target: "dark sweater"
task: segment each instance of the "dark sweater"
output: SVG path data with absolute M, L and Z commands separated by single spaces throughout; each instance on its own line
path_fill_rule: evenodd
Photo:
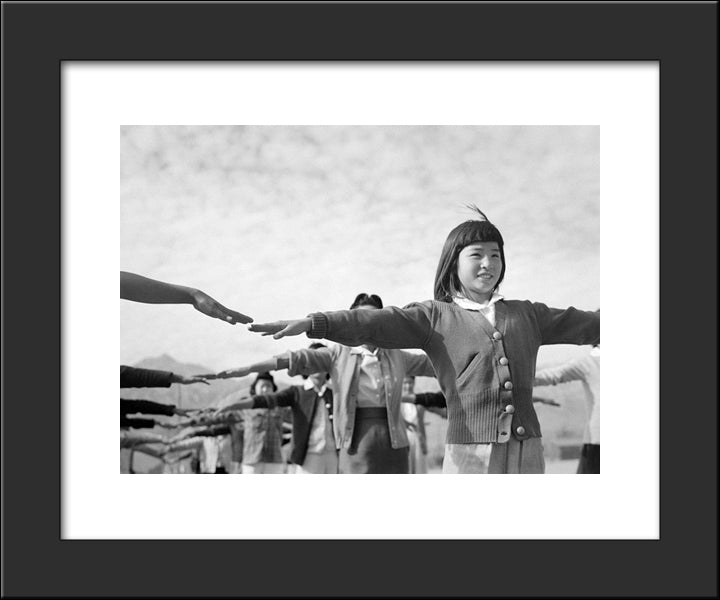
M 328 339 L 346 345 L 374 344 L 384 348 L 419 348 L 426 352 L 432 363 L 448 407 L 447 443 L 491 443 L 507 441 L 499 438 L 501 419 L 512 418 L 512 436 L 521 440 L 542 435 L 532 400 L 533 381 L 538 350 L 542 344 L 598 344 L 600 339 L 600 312 L 550 308 L 540 303 L 500 300 L 495 305 L 495 327 L 479 312 L 464 309 L 453 303 L 430 301 L 411 304 L 404 308 L 392 307 L 369 311 L 351 310 L 312 314 L 312 328 L 307 337 Z

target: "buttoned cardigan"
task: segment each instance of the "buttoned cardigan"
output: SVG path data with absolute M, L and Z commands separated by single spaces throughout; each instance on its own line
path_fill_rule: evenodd
M 480 312 L 464 309 L 453 303 L 432 300 L 408 305 L 404 308 L 391 307 L 370 311 L 347 310 L 311 314 L 312 326 L 307 336 L 311 338 L 323 338 L 347 345 L 370 343 L 383 348 L 418 348 L 424 350 L 432 363 L 441 389 L 447 401 L 448 423 L 446 444 L 508 442 L 510 434 L 520 440 L 541 436 L 541 430 L 532 402 L 533 381 L 538 350 L 542 344 L 598 344 L 600 339 L 600 312 L 579 310 L 575 308 L 557 309 L 529 301 L 503 300 L 496 302 L 495 327 Z
M 302 349 L 289 352 L 285 356 L 289 361 L 288 374 L 292 376 L 300 374 L 308 375 L 318 372 L 329 372 L 333 384 L 333 431 L 337 449 L 347 449 L 351 447 L 354 433 L 360 371 L 362 354 L 353 352 L 353 347 L 332 344 L 330 348 Z M 389 370 L 385 373 L 387 389 L 389 393 L 386 397 L 388 431 L 392 448 L 396 449 L 408 446 L 408 441 L 400 410 L 403 379 L 407 376 L 435 376 L 434 371 L 428 357 L 424 354 L 391 350 L 384 353 Z M 348 312 L 376 312 L 355 310 Z

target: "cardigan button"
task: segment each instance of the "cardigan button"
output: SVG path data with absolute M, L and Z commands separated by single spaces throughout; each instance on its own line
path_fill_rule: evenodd
M 503 365 L 507 365 L 509 362 L 507 358 L 505 357 L 501 357 L 499 360 L 499 364 Z
M 511 381 L 506 381 L 503 387 L 507 390 L 511 390 L 513 387 L 513 385 Z
M 332 420 L 333 419 L 333 415 L 331 413 L 330 415 L 329 413 L 328 418 Z
M 495 331 L 492 336 L 495 340 L 499 340 L 502 338 L 502 334 L 500 332 L 496 331 Z
M 511 414 L 515 412 L 515 407 L 512 405 L 507 405 L 505 408 L 505 412 Z
M 329 409 L 331 408 L 331 404 L 329 403 L 325 403 L 325 408 Z
M 525 433 L 525 429 L 523 426 L 519 426 L 518 428 L 517 426 L 516 433 L 519 435 L 524 435 Z

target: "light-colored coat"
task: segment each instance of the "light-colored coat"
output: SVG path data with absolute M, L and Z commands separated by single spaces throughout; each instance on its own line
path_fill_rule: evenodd
M 337 449 L 350 447 L 354 430 L 358 391 L 358 384 L 362 355 L 357 348 L 333 344 L 326 348 L 296 350 L 289 353 L 288 375 L 309 374 L 320 372 L 329 372 L 333 386 L 333 426 Z M 436 376 L 427 355 L 395 350 L 383 350 L 379 356 L 386 378 L 385 384 L 390 390 L 386 404 L 391 444 L 393 448 L 407 447 L 409 443 L 401 415 L 401 403 L 403 379 L 407 376 Z M 351 311 L 357 313 L 374 311 Z

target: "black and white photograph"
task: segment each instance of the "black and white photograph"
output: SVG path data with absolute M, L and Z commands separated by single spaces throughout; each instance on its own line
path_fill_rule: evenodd
M 599 126 L 122 126 L 120 130 L 120 315 L 121 333 L 120 468 L 122 473 L 213 474 L 596 474 L 600 472 L 600 169 Z

